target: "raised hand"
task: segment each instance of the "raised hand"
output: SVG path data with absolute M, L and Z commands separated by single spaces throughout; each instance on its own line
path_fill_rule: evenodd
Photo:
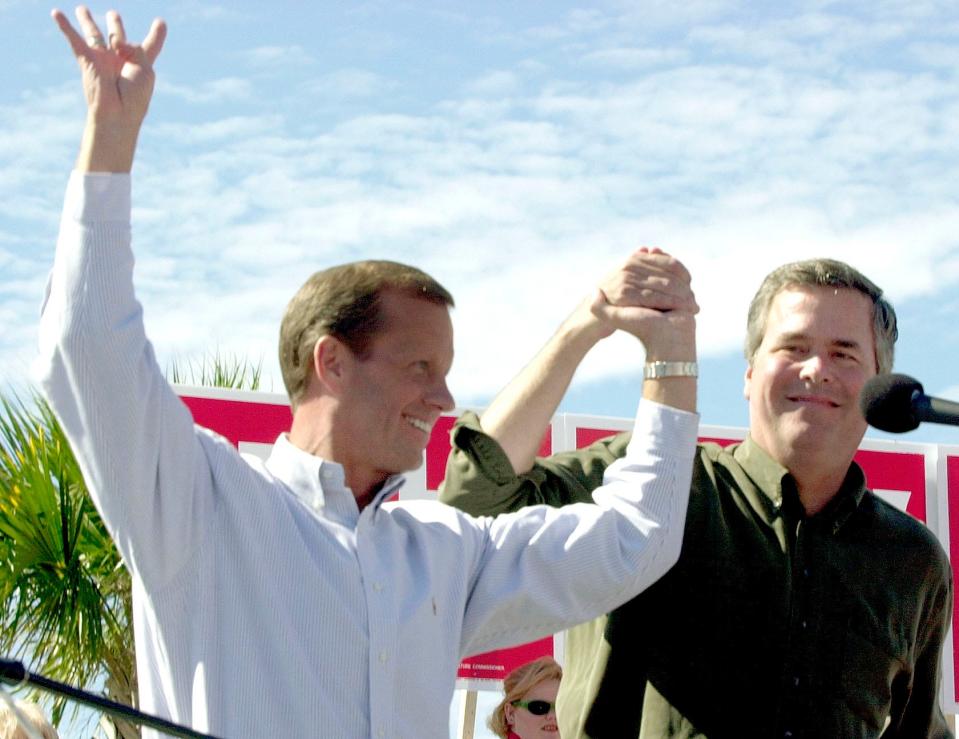
M 108 34 L 105 38 L 86 7 L 79 6 L 75 11 L 80 30 L 76 30 L 61 10 L 54 10 L 51 15 L 69 43 L 81 70 L 82 82 L 88 106 L 87 123 L 77 167 L 82 171 L 129 171 L 140 126 L 147 112 L 155 81 L 153 65 L 162 48 L 166 35 L 166 26 L 162 20 L 156 19 L 140 45 L 128 43 L 121 17 L 113 10 L 106 15 Z
M 591 307 L 593 314 L 609 327 L 627 330 L 642 340 L 646 348 L 648 361 L 686 359 L 695 356 L 695 316 L 699 309 L 691 285 L 690 275 L 681 262 L 657 248 L 643 247 L 632 254 L 623 266 L 604 281 Z

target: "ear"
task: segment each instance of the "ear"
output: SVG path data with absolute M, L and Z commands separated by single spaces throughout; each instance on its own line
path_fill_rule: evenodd
M 504 717 L 508 726 L 512 726 L 514 722 L 515 708 L 512 704 L 508 703 L 504 707 Z
M 753 369 L 751 364 L 747 364 L 747 366 L 744 377 L 744 387 L 743 394 L 745 399 L 749 400 L 750 396 L 750 392 L 751 380 Z
M 341 394 L 354 358 L 349 348 L 338 339 L 329 335 L 325 335 L 316 342 L 313 351 L 313 380 L 318 383 L 318 387 L 321 391 L 335 395 Z

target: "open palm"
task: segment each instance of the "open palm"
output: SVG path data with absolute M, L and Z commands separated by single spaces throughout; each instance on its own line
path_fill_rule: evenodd
M 82 81 L 90 115 L 95 122 L 138 126 L 146 114 L 155 81 L 153 64 L 161 49 L 166 35 L 166 26 L 161 20 L 155 20 L 143 42 L 138 45 L 128 43 L 121 17 L 112 11 L 106 15 L 109 35 L 105 38 L 86 7 L 81 6 L 75 11 L 81 32 L 73 27 L 63 12 L 54 9 L 52 16 L 71 46 L 81 70 Z

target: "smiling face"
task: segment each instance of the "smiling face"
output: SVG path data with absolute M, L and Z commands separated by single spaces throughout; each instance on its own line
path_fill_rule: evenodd
M 388 290 L 380 297 L 384 328 L 376 334 L 363 358 L 347 352 L 337 422 L 340 442 L 336 460 L 343 464 L 348 481 L 355 489 L 380 483 L 390 475 L 419 467 L 434 424 L 443 412 L 452 410 L 454 402 L 445 382 L 453 360 L 453 330 L 447 306 Z
M 866 381 L 877 373 L 872 304 L 864 294 L 849 288 L 799 287 L 780 290 L 770 305 L 763 337 L 745 376 L 745 393 L 750 409 L 750 433 L 754 441 L 782 465 L 795 472 L 797 467 L 806 464 L 828 464 L 846 470 L 865 432 L 866 424 L 858 405 L 859 393 Z
M 544 715 L 537 715 L 530 712 L 527 708 L 506 704 L 505 709 L 506 719 L 513 732 L 522 739 L 558 739 L 560 735 L 557 723 L 555 708 L 555 703 L 560 684 L 559 680 L 549 679 L 541 682 L 531 688 L 522 698 L 523 702 L 538 700 L 552 704 L 551 709 Z

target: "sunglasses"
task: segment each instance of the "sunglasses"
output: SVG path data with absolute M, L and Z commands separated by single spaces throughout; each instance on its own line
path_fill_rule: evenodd
M 555 702 L 550 702 L 542 700 L 536 700 L 526 701 L 519 700 L 512 701 L 512 705 L 524 708 L 531 714 L 539 716 L 543 716 L 549 713 L 555 707 Z

